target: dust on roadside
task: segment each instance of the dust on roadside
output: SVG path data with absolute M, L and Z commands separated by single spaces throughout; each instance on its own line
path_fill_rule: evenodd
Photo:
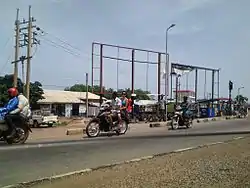
M 56 181 L 52 183 L 47 183 L 35 186 L 32 188 L 94 188 L 201 188 L 217 188 L 221 187 L 226 188 L 250 188 L 250 137 L 246 138 L 241 140 L 236 140 L 226 144 L 222 144 L 185 152 L 165 156 L 130 164 L 125 164 L 111 168 L 96 171 L 80 176 L 76 176 L 61 180 Z

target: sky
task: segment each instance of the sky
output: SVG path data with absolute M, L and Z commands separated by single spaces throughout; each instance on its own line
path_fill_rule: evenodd
M 0 33 L 0 71 L 1 75 L 14 72 L 11 63 L 14 59 L 14 23 L 16 15 L 16 8 L 20 8 L 20 19 L 28 19 L 28 6 L 32 5 L 32 16 L 37 20 L 34 24 L 42 29 L 44 33 L 37 36 L 41 44 L 33 47 L 33 57 L 31 63 L 31 80 L 41 82 L 46 89 L 64 89 L 64 87 L 79 83 L 85 84 L 85 73 L 89 72 L 89 81 L 91 81 L 91 42 L 97 42 L 165 52 L 166 30 L 172 23 L 177 25 L 168 32 L 168 51 L 170 55 L 170 62 L 221 69 L 220 80 L 220 97 L 228 97 L 228 81 L 232 80 L 234 84 L 233 96 L 237 94 L 237 88 L 245 87 L 239 91 L 244 95 L 250 97 L 250 88 L 248 84 L 250 77 L 249 71 L 250 67 L 249 60 L 250 38 L 250 14 L 249 10 L 250 0 L 136 0 L 46 0 L 2 0 L 0 4 L 0 15 L 2 22 Z M 117 88 L 131 88 L 131 64 L 126 62 L 104 59 L 104 86 L 109 87 Z M 135 64 L 135 88 L 148 89 L 155 94 L 157 90 L 157 65 Z M 199 71 L 198 90 L 199 97 L 207 96 L 211 91 L 211 72 L 207 72 L 205 85 L 205 71 Z M 131 51 L 122 49 L 104 47 L 104 55 L 108 56 L 131 59 Z M 135 59 L 140 61 L 157 62 L 157 54 L 135 51 Z M 187 75 L 183 75 L 181 79 L 181 89 L 194 89 L 194 72 Z M 97 44 L 94 50 L 94 66 L 99 67 L 98 48 Z M 99 70 L 95 68 L 94 75 L 95 84 L 99 84 Z M 20 55 L 26 55 L 26 49 L 22 47 Z M 19 70 L 19 77 L 22 77 L 21 72 L 21 64 Z M 162 93 L 164 86 L 164 80 L 162 79 Z M 161 58 L 163 64 L 165 56 Z M 215 98 L 217 93 L 215 84 Z M 117 69 L 119 73 L 117 81 Z

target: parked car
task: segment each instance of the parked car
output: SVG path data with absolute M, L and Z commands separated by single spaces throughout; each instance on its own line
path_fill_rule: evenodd
M 58 123 L 58 116 L 48 113 L 47 114 L 42 112 L 43 111 L 33 111 L 31 117 L 30 121 L 29 119 L 29 123 L 32 127 L 36 127 L 37 128 L 41 126 L 42 125 L 48 125 L 46 126 L 51 127 L 55 124 Z

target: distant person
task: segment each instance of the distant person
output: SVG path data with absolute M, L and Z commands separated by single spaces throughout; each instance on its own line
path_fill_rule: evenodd
M 127 95 L 125 91 L 122 92 L 121 103 L 121 108 L 120 108 L 122 113 L 126 116 L 127 112 L 128 102 L 127 96 L 126 98 Z

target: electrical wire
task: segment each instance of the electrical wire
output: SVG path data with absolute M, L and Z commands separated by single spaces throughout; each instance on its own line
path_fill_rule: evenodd
M 51 34 L 44 30 L 38 27 L 37 30 L 40 31 L 39 34 L 42 38 L 43 39 L 48 41 L 46 42 L 53 43 L 54 48 L 55 47 L 57 47 L 55 46 L 60 47 L 67 51 L 65 52 L 72 54 L 70 55 L 78 56 L 82 58 L 82 56 L 89 58 L 90 58 L 87 54 L 86 52 L 86 55 L 84 55 L 82 54 L 82 50 L 77 47 L 74 46 L 68 42 L 52 34 Z M 63 44 L 60 44 L 47 38 L 44 37 L 48 36 L 46 35 L 51 36 L 61 42 Z M 76 51 L 78 52 L 75 52 Z
M 11 53 L 8 57 L 7 61 L 5 63 L 2 67 L 0 73 L 1 75 L 9 62 L 12 56 Z
M 62 45 L 58 44 L 55 42 L 46 38 L 42 38 L 43 41 L 48 44 L 52 45 L 54 47 L 63 49 L 64 51 L 68 53 L 77 57 L 81 57 L 81 54 L 77 53 L 76 53 L 73 51 L 69 49 Z

